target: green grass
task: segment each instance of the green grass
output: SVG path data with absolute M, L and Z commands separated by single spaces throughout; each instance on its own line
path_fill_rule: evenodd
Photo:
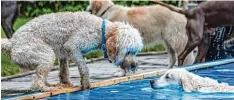
M 7 53 L 1 53 L 1 61 L 2 65 L 1 70 L 1 74 L 2 76 L 6 76 L 13 75 L 19 73 L 19 68 L 16 64 L 12 63 L 10 59 L 9 58 L 9 54 Z M 26 23 L 27 22 L 33 18 L 18 18 L 15 23 L 13 27 L 15 30 L 16 30 Z M 2 28 L 1 29 L 1 38 L 6 38 L 5 32 L 4 32 Z
M 2 76 L 6 76 L 13 75 L 19 73 L 19 68 L 16 64 L 12 63 L 9 59 L 8 54 L 4 53 L 2 53 L 1 56 L 1 61 L 2 65 L 1 70 L 2 71 L 1 74 Z
M 9 58 L 9 54 L 5 53 L 1 53 L 1 61 L 2 65 L 1 70 L 1 75 L 3 76 L 7 76 L 16 74 L 20 73 L 19 69 L 16 64 L 12 63 Z M 160 44 L 158 44 L 152 47 L 144 47 L 142 51 L 142 52 L 157 51 L 161 51 L 165 50 L 164 46 Z M 15 23 L 13 27 L 16 30 L 26 23 L 27 22 L 33 18 L 24 18 L 20 17 L 22 18 L 18 18 Z M 103 55 L 102 51 L 97 51 L 90 53 L 86 55 L 83 56 L 87 59 L 96 58 L 103 56 Z M 1 38 L 6 38 L 6 36 L 2 28 L 1 29 Z M 58 61 L 56 59 L 55 64 L 56 65 L 58 65 Z
M 164 51 L 165 49 L 165 47 L 161 44 L 157 44 L 153 46 L 145 46 L 142 50 L 141 52 L 145 52 L 158 51 Z

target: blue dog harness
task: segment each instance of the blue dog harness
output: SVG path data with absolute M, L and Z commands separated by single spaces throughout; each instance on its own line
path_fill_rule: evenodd
M 106 47 L 106 37 L 105 36 L 106 32 L 105 34 L 106 21 L 104 20 L 103 19 L 101 27 L 102 39 L 102 49 L 104 54 L 104 58 L 107 59 L 108 57 Z

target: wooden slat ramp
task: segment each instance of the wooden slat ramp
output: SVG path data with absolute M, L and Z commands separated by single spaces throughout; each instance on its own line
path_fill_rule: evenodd
M 150 72 L 134 75 L 129 76 L 121 77 L 110 79 L 105 80 L 97 82 L 91 83 L 91 88 L 94 88 L 106 86 L 113 85 L 123 82 L 137 80 L 152 77 L 163 75 L 167 70 L 166 69 L 162 69 L 164 70 L 161 70 Z M 30 95 L 24 96 L 13 98 L 11 99 L 16 100 L 24 100 L 39 99 L 48 97 L 58 95 L 64 93 L 69 93 L 74 92 L 81 91 L 81 87 L 79 85 L 78 87 L 70 88 L 63 88 L 59 90 L 48 92 L 37 93 Z M 217 61 L 204 63 L 198 64 L 187 66 L 183 67 L 186 69 L 190 71 L 192 70 L 196 70 L 201 69 L 208 68 L 216 66 L 230 63 L 234 63 L 234 58 L 230 59 L 219 60 Z
M 156 76 L 162 75 L 166 70 L 160 70 L 160 71 L 144 73 L 143 74 L 139 74 L 130 76 L 120 77 L 112 79 L 109 79 L 97 82 L 91 83 L 91 88 L 94 88 L 106 86 L 113 85 L 123 82 L 137 80 L 146 78 Z M 79 91 L 81 90 L 81 88 L 79 85 L 78 87 L 70 88 L 63 88 L 59 90 L 49 92 L 45 92 L 33 94 L 28 96 L 24 96 L 15 98 L 12 99 L 14 100 L 24 100 L 35 99 L 39 99 L 51 96 L 53 96 L 64 93 L 69 93 Z

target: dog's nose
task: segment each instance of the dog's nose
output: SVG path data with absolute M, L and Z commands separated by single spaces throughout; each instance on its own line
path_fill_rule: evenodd
M 154 80 L 150 80 L 150 83 L 153 84 L 154 84 Z
M 150 80 L 151 89 L 152 88 L 154 88 L 154 80 Z
M 112 63 L 112 61 L 108 59 L 109 62 Z

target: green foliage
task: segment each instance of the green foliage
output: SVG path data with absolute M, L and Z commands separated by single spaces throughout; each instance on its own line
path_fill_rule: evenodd
M 19 67 L 15 64 L 11 62 L 9 58 L 9 54 L 7 53 L 1 53 L 1 63 L 2 63 L 1 67 L 2 65 L 1 70 L 1 74 L 2 76 L 6 76 L 13 75 L 19 73 Z M 26 23 L 27 22 L 33 18 L 18 18 L 15 23 L 13 27 L 15 30 L 16 30 Z M 4 32 L 2 28 L 1 29 L 1 38 L 6 38 L 5 32 Z
M 126 6 L 141 6 L 154 4 L 152 2 L 146 1 L 135 0 L 129 1 L 122 1 L 116 0 L 118 1 L 112 1 L 116 4 Z
M 103 55 L 102 51 L 96 51 L 92 52 L 88 54 L 87 54 L 83 56 L 87 59 L 96 58 L 103 56 Z
M 141 52 L 145 52 L 156 51 L 164 51 L 165 49 L 165 47 L 161 44 L 157 44 L 153 46 L 145 46 L 142 50 Z
M 176 6 L 178 5 L 178 0 L 164 0 L 163 2 Z
M 1 53 L 1 61 L 2 65 L 1 70 L 2 71 L 1 74 L 2 76 L 6 76 L 13 75 L 19 73 L 19 67 L 15 64 L 10 61 L 8 55 L 9 57 L 9 55 L 5 53 Z
M 18 2 L 20 10 L 20 14 L 23 16 L 28 17 L 35 17 L 44 14 L 46 14 L 54 12 L 60 12 L 69 11 L 73 12 L 78 11 L 85 11 L 87 6 L 88 6 L 89 2 L 89 1 L 85 0 L 87 1 L 36 1 L 32 3 L 28 2 L 20 1 Z M 116 4 L 126 6 L 140 6 L 151 5 L 156 4 L 147 0 L 142 1 L 142 0 L 123 1 L 117 0 L 112 1 Z M 178 1 L 176 0 L 166 0 L 162 2 L 168 3 L 173 5 L 177 5 Z
M 32 3 L 28 2 L 25 2 L 21 1 L 23 2 L 18 2 L 20 10 L 21 15 L 27 17 L 34 17 L 44 14 L 46 14 L 54 12 L 60 12 L 69 11 L 73 12 L 78 11 L 84 11 L 88 5 L 89 2 L 87 1 L 36 1 Z

